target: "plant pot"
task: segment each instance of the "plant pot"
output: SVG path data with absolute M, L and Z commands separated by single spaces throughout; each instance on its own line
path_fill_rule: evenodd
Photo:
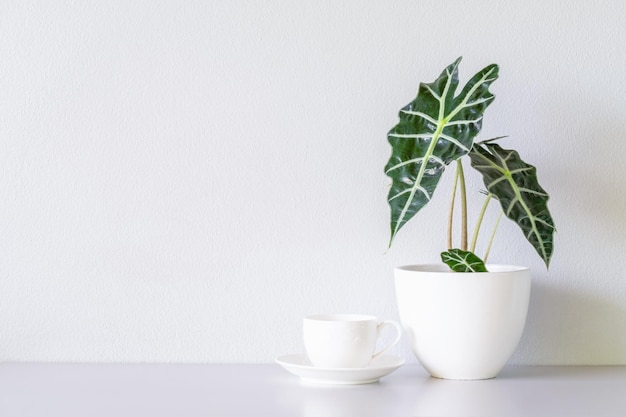
M 396 268 L 395 273 L 396 294 L 401 322 L 415 355 L 432 377 L 465 380 L 494 378 L 504 366 L 514 351 L 521 337 L 525 324 L 530 294 L 531 276 L 528 268 L 502 265 L 487 265 L 488 273 L 463 273 L 451 272 L 445 265 L 413 265 Z

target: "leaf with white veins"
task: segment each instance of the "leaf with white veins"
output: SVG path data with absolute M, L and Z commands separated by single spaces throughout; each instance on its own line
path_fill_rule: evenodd
M 522 230 L 526 238 L 532 245 L 548 267 L 553 250 L 553 235 L 555 228 L 553 220 L 547 206 L 549 194 L 539 185 L 535 167 L 524 162 L 516 151 L 504 149 L 495 143 L 476 143 L 470 153 L 471 165 L 481 173 L 487 190 L 499 200 L 505 215 L 514 221 Z
M 488 272 L 484 262 L 472 252 L 459 249 L 450 249 L 447 251 L 441 253 L 441 260 L 455 272 Z
M 385 173 L 393 180 L 387 199 L 391 209 L 391 230 L 390 247 L 399 230 L 420 210 L 430 201 L 440 178 L 446 165 L 469 153 L 473 145 L 474 139 L 481 129 L 483 114 L 486 108 L 495 98 L 489 91 L 489 86 L 498 78 L 498 66 L 493 64 L 486 67 L 473 76 L 457 96 L 454 95 L 458 85 L 458 66 L 462 58 L 458 58 L 455 62 L 448 66 L 434 82 L 428 84 L 420 83 L 417 97 L 399 112 L 400 121 L 388 134 L 388 140 L 392 147 L 392 154 L 385 168 Z

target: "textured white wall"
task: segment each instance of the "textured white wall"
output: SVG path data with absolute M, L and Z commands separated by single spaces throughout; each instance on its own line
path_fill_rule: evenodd
M 414 98 L 419 81 L 432 81 L 446 65 L 462 54 L 461 81 L 490 62 L 501 64 L 501 78 L 492 86 L 497 99 L 486 114 L 483 138 L 504 134 L 539 171 L 558 229 L 555 255 L 549 273 L 511 224 L 501 227 L 491 261 L 530 265 L 535 275 L 529 322 L 513 363 L 626 364 L 626 164 L 626 95 L 625 2 L 614 0 L 604 2 L 531 0 L 520 2 L 422 0 L 390 2 L 188 1 L 3 2 L 0 14 L 0 360 L 89 361 L 267 362 L 279 354 L 301 352 L 300 317 L 315 312 L 365 312 L 397 319 L 391 272 L 396 265 L 436 260 L 444 242 L 442 211 L 447 207 L 448 191 L 443 189 L 415 221 L 401 232 L 392 250 L 385 254 L 388 233 L 387 180 L 382 171 L 390 152 L 385 133 L 397 122 L 397 110 Z M 410 358 L 406 342 L 395 351 Z

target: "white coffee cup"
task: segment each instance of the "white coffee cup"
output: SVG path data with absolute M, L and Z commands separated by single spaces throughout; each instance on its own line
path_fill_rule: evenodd
M 398 343 L 401 337 L 401 327 L 397 322 L 389 320 L 379 321 L 373 315 L 335 314 L 333 315 L 313 315 L 305 317 L 303 321 L 303 332 L 305 348 L 308 356 L 313 365 L 320 368 L 364 368 L 374 359 L 382 355 Z M 383 327 L 389 325 L 394 326 L 397 334 L 392 343 L 375 353 L 376 346 Z

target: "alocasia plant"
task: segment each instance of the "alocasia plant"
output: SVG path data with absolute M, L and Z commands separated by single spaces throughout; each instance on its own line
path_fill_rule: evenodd
M 458 69 L 461 58 L 449 65 L 433 83 L 420 83 L 417 97 L 399 112 L 400 121 L 387 135 L 392 148 L 392 154 L 385 168 L 385 172 L 393 181 L 387 198 L 391 209 L 391 230 L 390 247 L 400 229 L 431 200 L 445 167 L 457 161 L 457 173 L 455 184 L 460 183 L 464 219 L 466 197 L 461 159 L 468 154 L 474 168 L 482 174 L 486 189 L 487 203 L 493 198 L 499 200 L 505 215 L 517 224 L 548 267 L 553 249 L 554 224 L 547 206 L 548 195 L 538 182 L 535 167 L 524 162 L 516 151 L 504 149 L 490 140 L 475 143 L 475 138 L 481 130 L 484 112 L 496 97 L 488 89 L 498 77 L 498 66 L 494 64 L 487 66 L 472 77 L 457 95 L 456 91 L 459 84 Z M 454 270 L 461 272 L 479 272 L 486 271 L 484 263 L 479 257 L 472 253 L 484 210 L 482 210 L 470 252 L 467 248 L 467 226 L 464 220 L 461 248 L 442 252 L 442 260 Z M 451 210 L 455 207 L 453 198 Z

